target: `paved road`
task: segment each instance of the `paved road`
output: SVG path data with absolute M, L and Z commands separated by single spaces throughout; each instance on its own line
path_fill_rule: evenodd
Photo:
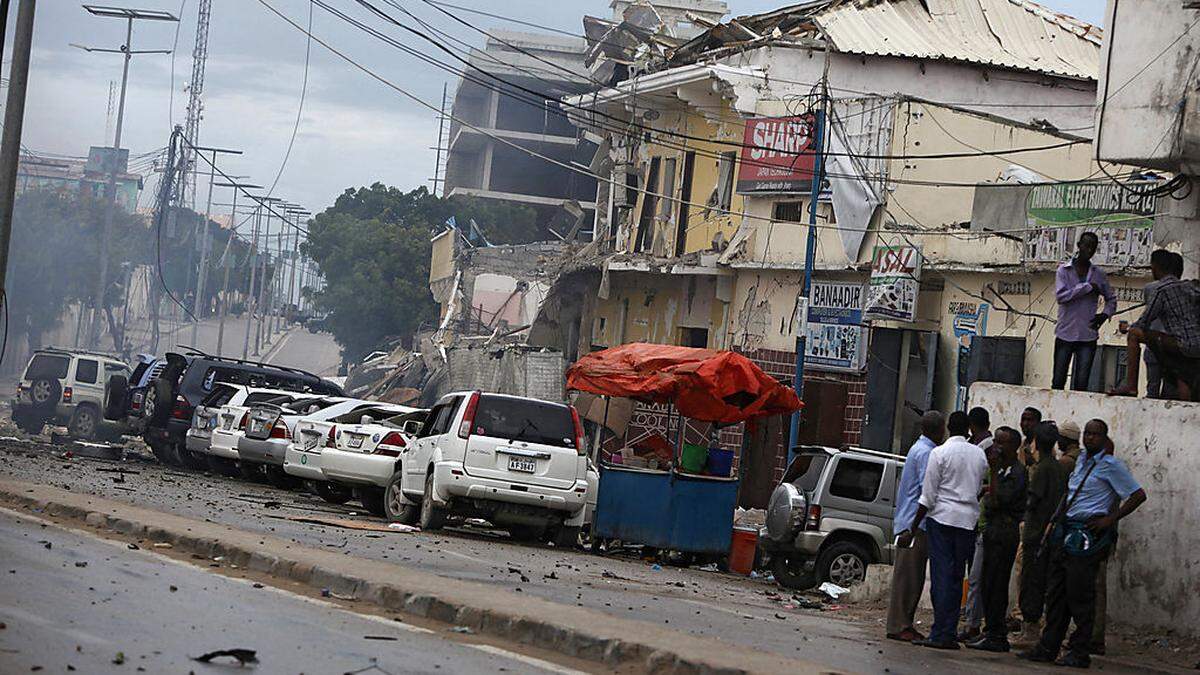
M 229 578 L 143 551 L 53 527 L 45 527 L 0 511 L 0 620 L 0 673 L 30 672 L 39 666 L 44 672 L 119 673 L 229 673 L 234 662 L 203 664 L 190 659 L 213 650 L 236 648 L 256 649 L 259 673 L 340 673 L 375 667 L 370 673 L 419 673 L 574 672 L 487 645 L 450 640 L 453 636 L 379 617 L 356 614 L 331 604 Z
M 303 328 L 294 326 L 288 331 L 275 334 L 272 339 L 264 344 L 258 356 L 271 363 L 305 369 L 326 376 L 335 375 L 340 359 L 339 347 L 328 333 L 311 333 Z M 192 342 L 190 325 L 184 324 L 174 331 L 163 335 L 159 342 L 159 352 L 177 348 L 181 345 L 192 346 L 211 354 L 217 354 L 217 339 L 220 327 L 216 320 L 205 320 L 198 325 L 196 341 Z M 226 356 L 241 357 L 246 328 L 246 320 L 231 316 L 226 322 L 221 353 Z M 253 358 L 254 333 L 257 326 L 251 326 L 249 357 Z

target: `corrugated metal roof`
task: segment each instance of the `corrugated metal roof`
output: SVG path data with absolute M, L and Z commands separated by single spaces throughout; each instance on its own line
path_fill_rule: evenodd
M 948 59 L 1092 80 L 1098 78 L 1101 36 L 1099 29 L 1026 0 L 860 0 L 837 3 L 815 13 L 814 18 L 837 50 L 842 52 L 933 59 Z

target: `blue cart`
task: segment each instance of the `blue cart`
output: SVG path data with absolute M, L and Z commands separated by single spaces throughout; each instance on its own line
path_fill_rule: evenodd
M 617 539 L 667 550 L 698 554 L 726 554 L 730 548 L 734 514 L 738 493 L 738 477 L 715 477 L 613 465 L 602 465 L 600 471 L 599 493 L 593 535 L 605 539 Z

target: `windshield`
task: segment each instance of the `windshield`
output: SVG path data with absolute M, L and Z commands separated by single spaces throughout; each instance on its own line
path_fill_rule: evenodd
M 569 407 L 541 401 L 482 395 L 474 422 L 474 433 L 484 436 L 561 447 L 574 447 L 574 423 Z
M 30 380 L 47 379 L 62 379 L 66 377 L 70 361 L 70 358 L 64 355 L 49 354 L 41 353 L 34 356 L 26 371 L 25 378 Z

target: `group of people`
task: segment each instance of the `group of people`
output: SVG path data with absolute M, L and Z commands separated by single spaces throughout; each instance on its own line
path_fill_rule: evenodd
M 927 411 L 921 419 L 921 435 L 909 450 L 900 481 L 894 519 L 896 550 L 886 637 L 936 649 L 970 648 L 995 652 L 1010 651 L 1009 584 L 1015 568 L 1019 576 L 1018 604 L 1023 641 L 1030 647 L 1017 655 L 1028 660 L 1087 668 L 1092 654 L 1104 652 L 1105 564 L 1116 542 L 1117 523 L 1144 503 L 1147 496 L 1121 459 L 1116 458 L 1105 421 L 1089 420 L 1081 431 L 1076 423 L 1046 421 L 1034 407 L 1023 410 L 1018 429 L 1002 425 L 993 432 L 989 412 L 977 406 L 968 413 L 957 411 L 946 417 L 938 411 Z M 928 564 L 934 619 L 928 636 L 917 631 L 913 620 L 925 583 Z M 1076 627 L 1061 658 L 1062 645 L 1072 621 Z M 969 570 L 967 605 L 963 612 L 964 581 Z
M 1147 378 L 1147 397 L 1187 401 L 1200 400 L 1200 280 L 1183 280 L 1184 257 L 1163 248 L 1151 253 L 1150 264 L 1153 279 L 1143 290 L 1144 308 L 1139 318 L 1131 324 L 1122 320 L 1118 330 L 1126 336 L 1126 373 L 1124 381 L 1109 391 L 1112 395 L 1137 396 L 1141 362 L 1145 359 Z M 1058 267 L 1055 283 L 1055 294 L 1058 305 L 1052 383 L 1053 389 L 1064 389 L 1070 371 L 1073 390 L 1088 391 L 1101 327 L 1116 314 L 1116 295 L 1103 270 L 1091 263 L 1100 241 L 1094 232 L 1083 232 L 1078 241 L 1074 258 Z

